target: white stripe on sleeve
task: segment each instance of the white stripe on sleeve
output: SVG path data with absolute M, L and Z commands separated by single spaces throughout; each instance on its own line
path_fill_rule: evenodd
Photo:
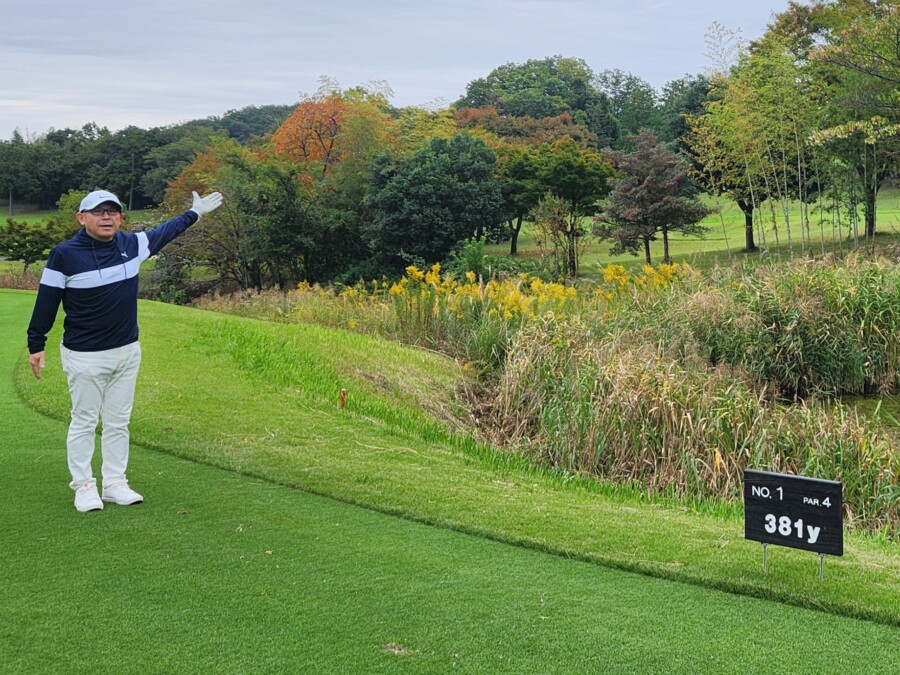
M 140 232 L 136 235 L 138 243 L 138 260 L 142 262 L 146 260 L 150 257 L 149 247 L 149 243 L 147 235 L 145 232 Z
M 66 287 L 66 277 L 63 273 L 44 267 L 40 281 L 41 284 L 51 287 L 63 289 Z

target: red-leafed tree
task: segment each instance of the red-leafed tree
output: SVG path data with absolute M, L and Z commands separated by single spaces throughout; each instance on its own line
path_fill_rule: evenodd
M 670 262 L 668 237 L 670 232 L 681 232 L 686 235 L 701 236 L 706 230 L 698 222 L 714 211 L 696 200 L 685 162 L 670 151 L 649 132 L 643 131 L 629 139 L 635 151 L 628 153 L 618 151 L 611 154 L 621 176 L 608 198 L 602 203 L 600 212 L 595 215 L 595 233 L 598 237 L 615 241 L 611 253 L 633 252 L 636 256 L 638 250 L 643 247 L 647 264 L 651 264 L 650 244 L 660 233 L 663 239 L 665 264 Z
M 454 116 L 457 125 L 462 129 L 483 129 L 511 143 L 536 146 L 546 143 L 552 143 L 563 138 L 571 138 L 583 147 L 596 147 L 598 143 L 597 136 L 584 125 L 576 123 L 571 114 L 567 112 L 551 117 L 543 118 L 519 117 L 500 115 L 496 108 L 465 108 L 455 111 Z

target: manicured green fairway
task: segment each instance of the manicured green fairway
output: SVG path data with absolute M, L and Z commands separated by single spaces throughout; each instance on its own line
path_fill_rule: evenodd
M 403 520 L 138 447 L 134 448 L 130 476 L 148 502 L 136 507 L 108 507 L 101 513 L 79 514 L 72 507 L 64 456 L 65 425 L 26 409 L 15 393 L 12 370 L 20 358 L 33 294 L 0 292 L 0 543 L 0 672 L 144 672 L 561 672 L 897 672 L 900 668 L 900 629 L 623 572 Z

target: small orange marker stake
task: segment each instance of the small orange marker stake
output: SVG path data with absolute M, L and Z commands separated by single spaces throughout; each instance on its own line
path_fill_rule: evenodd
M 340 392 L 340 408 L 344 410 L 347 394 L 347 390 L 343 387 Z

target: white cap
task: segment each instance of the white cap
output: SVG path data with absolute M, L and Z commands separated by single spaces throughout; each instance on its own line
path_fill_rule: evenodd
M 79 212 L 88 211 L 104 203 L 109 202 L 115 203 L 123 210 L 125 209 L 118 198 L 111 192 L 104 190 L 98 190 L 90 193 L 81 201 L 79 208 Z

